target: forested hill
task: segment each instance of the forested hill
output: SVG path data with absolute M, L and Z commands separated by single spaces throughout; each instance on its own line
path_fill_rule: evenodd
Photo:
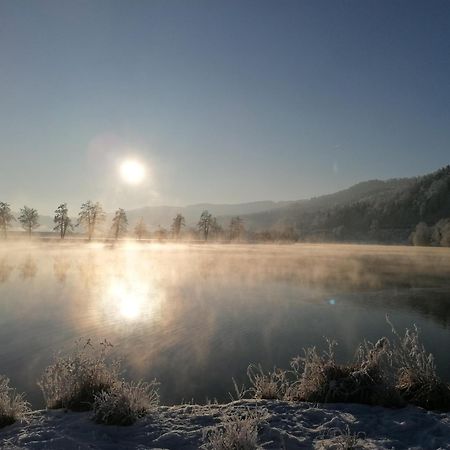
M 293 203 L 278 209 L 244 216 L 247 228 L 257 230 L 294 228 L 301 238 L 311 240 L 364 241 L 397 242 L 406 242 L 419 221 L 432 225 L 442 219 L 450 218 L 450 165 L 435 172 L 424 176 L 412 178 L 394 179 L 385 181 L 375 180 L 359 183 L 345 190 L 332 194 Z

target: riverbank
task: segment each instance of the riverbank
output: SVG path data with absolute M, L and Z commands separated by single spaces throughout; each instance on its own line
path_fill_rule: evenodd
M 205 431 L 220 426 L 224 418 L 238 417 L 242 412 L 257 410 L 260 418 L 258 429 L 258 444 L 264 449 L 319 449 L 346 448 L 343 444 L 352 442 L 358 445 L 352 448 L 373 449 L 450 449 L 450 413 L 435 413 L 415 407 L 392 409 L 352 404 L 337 404 L 315 405 L 307 403 L 292 403 L 277 401 L 240 400 L 229 404 L 204 406 L 198 405 L 160 406 L 150 415 L 127 427 L 98 425 L 92 421 L 90 412 L 78 413 L 61 410 L 44 410 L 34 412 L 28 423 L 17 423 L 0 430 L 0 449 L 66 450 L 153 449 L 197 449 L 205 444 Z

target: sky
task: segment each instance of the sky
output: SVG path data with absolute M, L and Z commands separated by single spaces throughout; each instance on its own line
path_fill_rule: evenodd
M 0 201 L 10 202 L 14 211 L 26 204 L 48 214 L 64 201 L 75 211 L 84 200 L 102 201 L 107 210 L 153 205 L 184 205 L 203 202 L 236 203 L 259 200 L 295 200 L 337 191 L 363 180 L 421 175 L 450 163 L 450 2 L 446 0 L 352 0 L 269 1 L 261 0 L 129 0 L 125 1 L 79 0 L 0 0 Z M 120 178 L 118 166 L 130 156 L 146 166 L 146 178 L 141 184 L 129 185 Z

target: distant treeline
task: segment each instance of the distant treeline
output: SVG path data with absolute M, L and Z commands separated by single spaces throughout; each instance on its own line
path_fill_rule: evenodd
M 394 243 L 421 245 L 450 246 L 450 165 L 435 172 L 417 178 L 394 179 L 386 181 L 374 180 L 361 183 L 337 193 L 292 203 L 269 211 L 230 217 L 215 217 L 207 210 L 203 211 L 195 226 L 186 226 L 186 219 L 181 213 L 174 215 L 171 226 L 150 230 L 142 217 L 130 228 L 125 210 L 120 208 L 116 211 L 111 223 L 105 226 L 106 216 L 100 204 L 89 201 L 82 205 L 76 221 L 72 223 L 65 203 L 58 206 L 55 212 L 54 229 L 63 240 L 68 232 L 84 233 L 90 240 L 93 236 L 117 239 L 126 236 L 141 239 L 183 239 L 187 240 L 269 242 L 274 241 Z M 21 209 L 17 219 L 12 214 L 9 204 L 0 202 L 0 234 L 6 237 L 7 231 L 16 220 L 29 235 L 39 226 L 38 211 L 26 206 Z
M 289 241 L 293 242 L 298 240 L 298 236 L 292 227 L 288 227 L 282 231 L 251 232 L 245 229 L 244 220 L 238 216 L 232 217 L 229 224 L 226 228 L 219 224 L 216 218 L 206 210 L 202 212 L 196 227 L 186 228 L 185 217 L 179 213 L 173 218 L 170 230 L 160 226 L 155 230 L 149 230 L 143 218 L 138 220 L 134 227 L 130 229 L 126 212 L 123 208 L 119 208 L 115 213 L 109 226 L 105 227 L 106 215 L 102 206 L 99 202 L 87 201 L 81 205 L 77 220 L 75 222 L 70 218 L 67 203 L 60 204 L 55 211 L 53 232 L 58 234 L 61 239 L 65 239 L 66 235 L 71 233 L 84 234 L 89 241 L 94 237 L 118 239 L 124 237 L 134 237 L 138 240 L 147 239 L 155 239 L 161 241 L 170 239 L 175 240 L 193 240 L 201 239 L 205 241 Z M 8 236 L 8 231 L 16 221 L 29 236 L 40 226 L 38 210 L 25 206 L 21 208 L 17 219 L 12 213 L 10 205 L 0 201 L 0 232 L 5 240 Z

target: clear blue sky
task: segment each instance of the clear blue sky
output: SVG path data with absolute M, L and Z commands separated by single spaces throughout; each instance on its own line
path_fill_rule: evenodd
M 48 214 L 63 200 L 75 211 L 84 199 L 102 200 L 108 208 L 163 204 L 187 204 L 199 202 L 231 203 L 265 199 L 297 199 L 332 192 L 365 179 L 418 175 L 450 163 L 450 1 L 370 0 L 339 1 L 189 0 L 54 1 L 0 0 L 0 200 L 12 203 L 15 210 L 26 203 Z M 117 162 L 130 153 L 136 155 L 150 167 L 152 177 L 140 187 L 125 186 L 117 176 Z

